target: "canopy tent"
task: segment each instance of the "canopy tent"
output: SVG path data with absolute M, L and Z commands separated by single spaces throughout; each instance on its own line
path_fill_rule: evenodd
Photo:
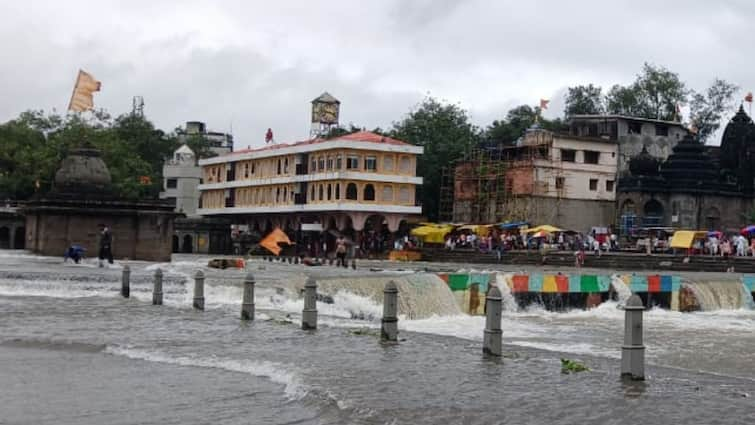
M 410 231 L 411 235 L 421 239 L 425 243 L 439 243 L 441 244 L 445 242 L 445 236 L 453 230 L 453 226 L 449 225 L 429 224 L 415 228 Z
M 517 229 L 521 227 L 525 227 L 529 225 L 529 223 L 524 221 L 518 221 L 520 222 L 516 222 L 502 223 L 497 225 L 503 230 L 510 230 Z
M 463 225 L 456 228 L 456 230 L 461 231 L 467 230 L 472 232 L 480 236 L 486 236 L 489 232 L 490 228 L 494 225 Z
M 549 225 L 545 224 L 547 225 L 542 225 L 524 230 L 522 231 L 525 233 L 531 233 L 543 231 L 543 232 L 550 233 L 561 232 L 565 230 L 558 228 L 554 226 Z
M 696 239 L 706 239 L 708 232 L 706 231 L 697 231 L 679 230 L 674 233 L 671 239 L 670 246 L 673 248 L 681 248 L 688 249 L 692 247 L 693 243 Z
M 549 233 L 543 230 L 540 230 L 530 235 L 531 238 L 543 238 L 547 237 Z
M 265 248 L 276 256 L 280 254 L 281 248 L 278 243 L 284 243 L 289 245 L 293 244 L 285 233 L 280 228 L 276 227 L 275 229 L 270 232 L 267 236 L 260 241 L 259 245 Z

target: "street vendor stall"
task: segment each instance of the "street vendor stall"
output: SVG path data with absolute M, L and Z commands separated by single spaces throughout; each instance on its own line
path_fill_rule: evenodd
M 695 251 L 702 252 L 702 248 L 708 235 L 708 231 L 678 230 L 672 236 L 670 244 L 671 248 L 678 249 L 687 249 L 689 254 Z M 695 247 L 696 242 L 699 247 Z
M 425 223 L 425 225 L 415 228 L 410 231 L 411 235 L 419 239 L 425 244 L 429 243 L 442 244 L 445 242 L 445 236 L 452 231 L 454 227 L 452 225 L 440 224 Z

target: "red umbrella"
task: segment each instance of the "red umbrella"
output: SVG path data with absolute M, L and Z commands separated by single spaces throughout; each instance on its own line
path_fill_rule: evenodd
M 755 233 L 755 225 L 750 225 L 746 227 L 745 226 L 742 230 L 741 228 L 740 234 L 747 236 L 753 233 Z

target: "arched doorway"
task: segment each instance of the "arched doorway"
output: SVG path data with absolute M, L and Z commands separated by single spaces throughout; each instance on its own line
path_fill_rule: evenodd
M 664 206 L 658 201 L 653 199 L 645 203 L 643 210 L 644 215 L 643 218 L 643 226 L 660 226 L 664 224 Z
M 361 244 L 362 253 L 363 252 L 370 256 L 378 255 L 382 253 L 389 247 L 391 236 L 384 216 L 377 214 L 367 217 L 362 233 Z
M 635 203 L 631 199 L 627 199 L 621 204 L 620 213 L 620 234 L 625 235 L 631 233 L 634 228 L 638 225 L 637 220 L 637 216 Z
M 10 231 L 8 227 L 2 226 L 4 227 L 0 227 L 0 249 L 9 249 L 10 247 Z
M 17 227 L 15 230 L 14 240 L 14 244 L 13 245 L 14 249 L 24 249 L 25 247 L 25 227 Z
M 183 237 L 182 252 L 185 253 L 192 253 L 193 249 L 193 241 L 192 236 L 187 234 Z
M 174 253 L 178 253 L 180 252 L 179 241 L 179 236 L 174 234 L 172 237 L 172 252 Z

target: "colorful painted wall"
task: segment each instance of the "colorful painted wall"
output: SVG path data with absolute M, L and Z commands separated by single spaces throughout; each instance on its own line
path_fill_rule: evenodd
M 516 303 L 503 308 L 521 308 L 534 303 L 540 304 L 551 310 L 594 307 L 611 298 L 618 299 L 621 293 L 629 291 L 639 294 L 647 305 L 657 305 L 675 310 L 680 310 L 680 298 L 682 303 L 681 308 L 686 308 L 684 294 L 680 295 L 683 290 L 681 277 L 672 275 L 624 275 L 616 277 L 624 284 L 622 289 L 613 286 L 621 284 L 608 275 L 580 274 L 555 274 L 455 273 L 438 275 L 446 282 L 463 311 L 469 314 L 484 314 L 485 295 L 490 285 L 498 286 L 509 300 L 513 299 Z M 752 276 L 750 285 L 755 284 L 755 276 Z

